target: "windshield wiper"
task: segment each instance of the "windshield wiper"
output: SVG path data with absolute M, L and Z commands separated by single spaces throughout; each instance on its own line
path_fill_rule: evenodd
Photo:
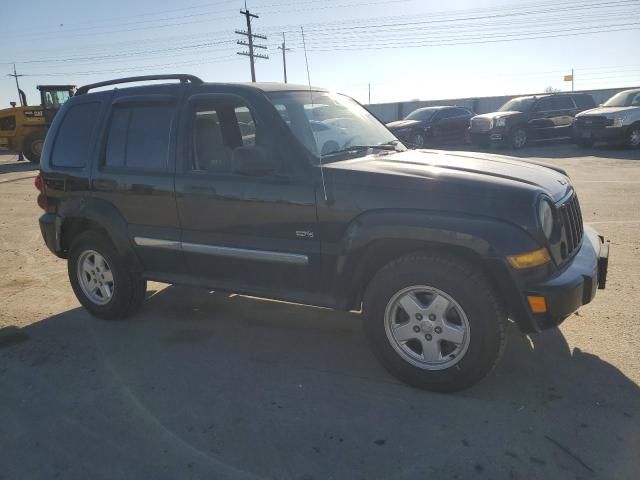
M 321 154 L 321 158 L 325 158 L 344 153 L 348 153 L 352 152 L 355 153 L 372 149 L 376 149 L 388 151 L 402 151 L 397 149 L 398 141 L 394 140 L 385 144 L 369 145 L 357 145 L 351 146 L 322 155 Z

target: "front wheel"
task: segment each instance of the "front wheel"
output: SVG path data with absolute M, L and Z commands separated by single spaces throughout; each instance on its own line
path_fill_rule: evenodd
M 523 148 L 527 145 L 528 141 L 528 136 L 526 130 L 520 127 L 515 127 L 517 128 L 513 129 L 509 137 L 511 147 L 515 149 L 519 149 Z
M 367 289 L 364 302 L 365 330 L 375 354 L 387 370 L 401 380 L 415 387 L 433 391 L 448 392 L 460 390 L 474 384 L 488 374 L 496 364 L 504 348 L 506 315 L 503 307 L 487 278 L 470 266 L 454 257 L 424 254 L 407 256 L 392 262 L 379 271 Z
M 115 319 L 127 317 L 141 304 L 144 299 L 146 291 L 146 282 L 137 274 L 129 271 L 123 259 L 119 255 L 108 238 L 96 231 L 87 231 L 74 240 L 71 247 L 68 262 L 68 273 L 71 285 L 77 298 L 84 307 L 97 317 L 105 319 Z
M 640 123 L 635 124 L 630 126 L 627 134 L 626 143 L 627 147 L 632 148 L 640 148 Z

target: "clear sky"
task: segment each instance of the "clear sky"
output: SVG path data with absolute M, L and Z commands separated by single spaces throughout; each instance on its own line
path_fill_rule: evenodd
M 247 0 L 250 11 L 261 16 L 253 22 L 254 33 L 265 33 L 268 59 L 256 62 L 257 81 L 282 81 L 282 56 L 277 47 L 285 31 L 289 48 L 287 62 L 289 83 L 307 83 L 307 79 L 300 27 L 305 29 L 312 83 L 346 93 L 366 104 L 370 85 L 372 103 L 420 99 L 436 99 L 535 92 L 550 87 L 563 90 L 571 89 L 562 76 L 575 69 L 575 89 L 640 86 L 640 0 L 488 0 L 484 1 L 452 0 L 444 1 L 416 0 Z M 0 52 L 0 108 L 17 99 L 14 80 L 9 76 L 16 61 L 21 84 L 31 103 L 37 103 L 36 84 L 59 83 L 83 84 L 106 79 L 141 74 L 180 72 L 196 74 L 209 81 L 250 81 L 249 58 L 236 55 L 238 37 L 233 30 L 247 28 L 239 11 L 245 1 L 231 0 L 114 0 L 97 2 L 89 0 L 4 0 L 3 5 L 3 47 Z

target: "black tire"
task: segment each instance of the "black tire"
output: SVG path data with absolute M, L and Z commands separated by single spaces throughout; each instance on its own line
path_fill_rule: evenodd
M 485 377 L 496 365 L 504 349 L 506 341 L 505 330 L 507 315 L 502 304 L 487 278 L 481 272 L 452 256 L 437 254 L 417 254 L 403 257 L 388 264 L 377 273 L 367 288 L 364 300 L 364 328 L 375 355 L 389 372 L 404 382 L 418 388 L 441 392 L 453 392 L 470 386 Z M 435 288 L 445 293 L 455 300 L 465 312 L 469 327 L 469 338 L 467 350 L 453 366 L 438 370 L 425 369 L 411 364 L 394 349 L 385 329 L 385 312 L 388 304 L 396 293 L 413 285 L 423 285 Z
M 117 252 L 110 241 L 105 235 L 95 231 L 88 231 L 79 235 L 73 242 L 70 249 L 68 260 L 68 275 L 74 292 L 80 303 L 91 313 L 95 316 L 106 320 L 121 319 L 128 317 L 139 307 L 144 300 L 146 292 L 146 282 L 136 273 L 129 271 L 124 260 Z M 113 277 L 113 293 L 107 304 L 96 304 L 84 291 L 80 283 L 78 271 L 78 263 L 83 254 L 90 250 L 99 253 L 107 262 Z
M 46 130 L 42 129 L 37 129 L 27 134 L 22 141 L 21 150 L 25 157 L 31 162 L 36 164 L 40 162 L 40 160 L 42 149 L 46 135 Z
M 529 141 L 528 135 L 526 129 L 520 127 L 516 127 L 509 133 L 509 144 L 512 148 L 517 150 L 525 147 Z
M 625 142 L 625 146 L 629 148 L 635 149 L 640 148 L 640 122 L 636 122 L 636 123 L 630 126 L 626 134 Z

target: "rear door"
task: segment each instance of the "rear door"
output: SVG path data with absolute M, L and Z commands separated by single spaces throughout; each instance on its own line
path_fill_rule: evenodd
M 146 90 L 150 93 L 131 95 L 131 90 L 115 91 L 109 110 L 101 144 L 100 159 L 92 177 L 91 186 L 94 196 L 114 205 L 128 223 L 128 234 L 147 272 L 162 273 L 185 272 L 184 259 L 179 245 L 180 231 L 175 197 L 174 182 L 177 115 L 180 92 L 179 87 L 162 87 Z
M 318 289 L 320 261 L 320 241 L 316 226 L 315 188 L 309 175 L 304 174 L 286 161 L 281 149 L 287 146 L 273 137 L 272 128 L 259 115 L 259 109 L 240 95 L 215 92 L 208 86 L 206 91 L 189 96 L 182 113 L 181 125 L 183 129 L 176 177 L 177 201 L 182 228 L 182 246 L 192 275 L 214 287 L 230 291 L 244 292 L 304 302 L 310 292 Z M 272 158 L 277 167 L 274 171 L 254 176 L 238 173 L 234 168 L 240 153 L 258 147 Z
M 575 120 L 575 116 L 580 110 L 576 105 L 573 99 L 567 95 L 560 95 L 552 97 L 552 102 L 554 114 L 553 118 L 554 124 L 554 138 L 565 137 L 569 137 L 571 134 L 571 129 Z
M 552 100 L 551 97 L 544 97 L 539 99 L 538 99 L 532 108 L 528 124 L 530 131 L 534 136 L 534 139 L 546 139 L 554 137 L 554 130 L 555 126 L 554 119 L 555 112 L 553 110 Z

